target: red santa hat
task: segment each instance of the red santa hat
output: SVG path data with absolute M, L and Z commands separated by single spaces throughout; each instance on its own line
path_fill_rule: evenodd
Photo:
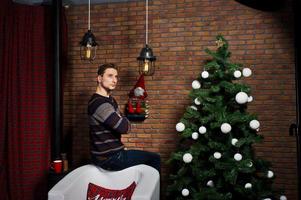
M 129 97 L 132 98 L 136 98 L 143 99 L 147 97 L 147 93 L 145 89 L 144 76 L 145 75 L 141 74 L 137 82 L 136 83 L 136 84 L 132 89 L 129 94 Z

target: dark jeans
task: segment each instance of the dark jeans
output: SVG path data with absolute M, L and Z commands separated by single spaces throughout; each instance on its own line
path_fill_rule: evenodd
M 137 165 L 142 164 L 148 165 L 156 169 L 160 172 L 160 155 L 156 153 L 138 150 L 123 150 L 119 152 L 115 154 L 114 154 L 107 159 L 105 160 L 99 160 L 96 158 L 92 158 L 92 163 L 104 169 L 109 170 L 116 171 L 124 169 L 133 166 Z

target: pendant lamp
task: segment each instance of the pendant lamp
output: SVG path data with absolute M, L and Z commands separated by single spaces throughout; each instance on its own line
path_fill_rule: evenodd
M 83 37 L 80 43 L 80 56 L 82 60 L 87 60 L 91 61 L 95 59 L 96 55 L 96 50 L 98 45 L 96 41 L 95 37 L 92 32 L 90 28 L 90 0 L 89 0 L 88 7 L 88 30 Z
M 153 52 L 149 44 L 148 43 L 148 0 L 146 0 L 146 33 L 145 40 L 146 38 L 145 46 L 146 47 L 142 48 L 139 56 L 137 59 L 139 67 L 139 72 L 140 74 L 144 74 L 146 76 L 150 76 L 154 74 L 155 70 L 155 66 L 156 56 L 154 56 Z

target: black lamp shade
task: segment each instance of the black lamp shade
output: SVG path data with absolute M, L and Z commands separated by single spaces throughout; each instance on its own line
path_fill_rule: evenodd
M 96 39 L 95 37 L 91 31 L 92 30 L 88 30 L 83 37 L 81 42 L 80 43 L 81 46 L 85 46 L 90 45 L 93 47 L 98 45 L 97 41 L 96 43 Z
M 139 57 L 137 57 L 137 59 L 139 63 L 139 73 L 144 75 L 149 76 L 153 75 L 155 71 L 155 64 L 156 58 L 153 54 L 153 52 L 151 48 L 147 45 L 143 48 L 142 47 Z
M 91 31 L 92 30 L 88 30 L 83 37 L 81 42 L 80 43 L 80 56 L 82 60 L 87 60 L 91 61 L 95 59 L 96 55 L 96 49 L 98 45 L 96 41 L 95 37 Z
M 152 50 L 149 46 L 150 45 L 145 44 L 147 45 L 143 48 L 141 50 L 139 57 L 137 57 L 137 60 L 144 60 L 146 59 L 150 61 L 156 61 L 156 57 L 153 55 L 153 51 Z

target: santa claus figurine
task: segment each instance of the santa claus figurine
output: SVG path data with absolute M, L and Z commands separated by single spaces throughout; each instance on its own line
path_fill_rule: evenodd
M 147 92 L 145 90 L 144 76 L 142 73 L 139 78 L 134 87 L 130 92 L 129 95 L 130 98 L 144 99 L 147 97 Z
M 144 114 L 146 114 L 145 112 L 146 110 L 141 107 L 144 107 L 145 109 L 146 105 L 145 98 L 147 97 L 147 93 L 145 89 L 144 77 L 143 73 L 139 78 L 135 85 L 132 89 L 129 94 L 129 100 L 128 104 L 127 111 L 129 114 L 142 114 L 144 111 Z

